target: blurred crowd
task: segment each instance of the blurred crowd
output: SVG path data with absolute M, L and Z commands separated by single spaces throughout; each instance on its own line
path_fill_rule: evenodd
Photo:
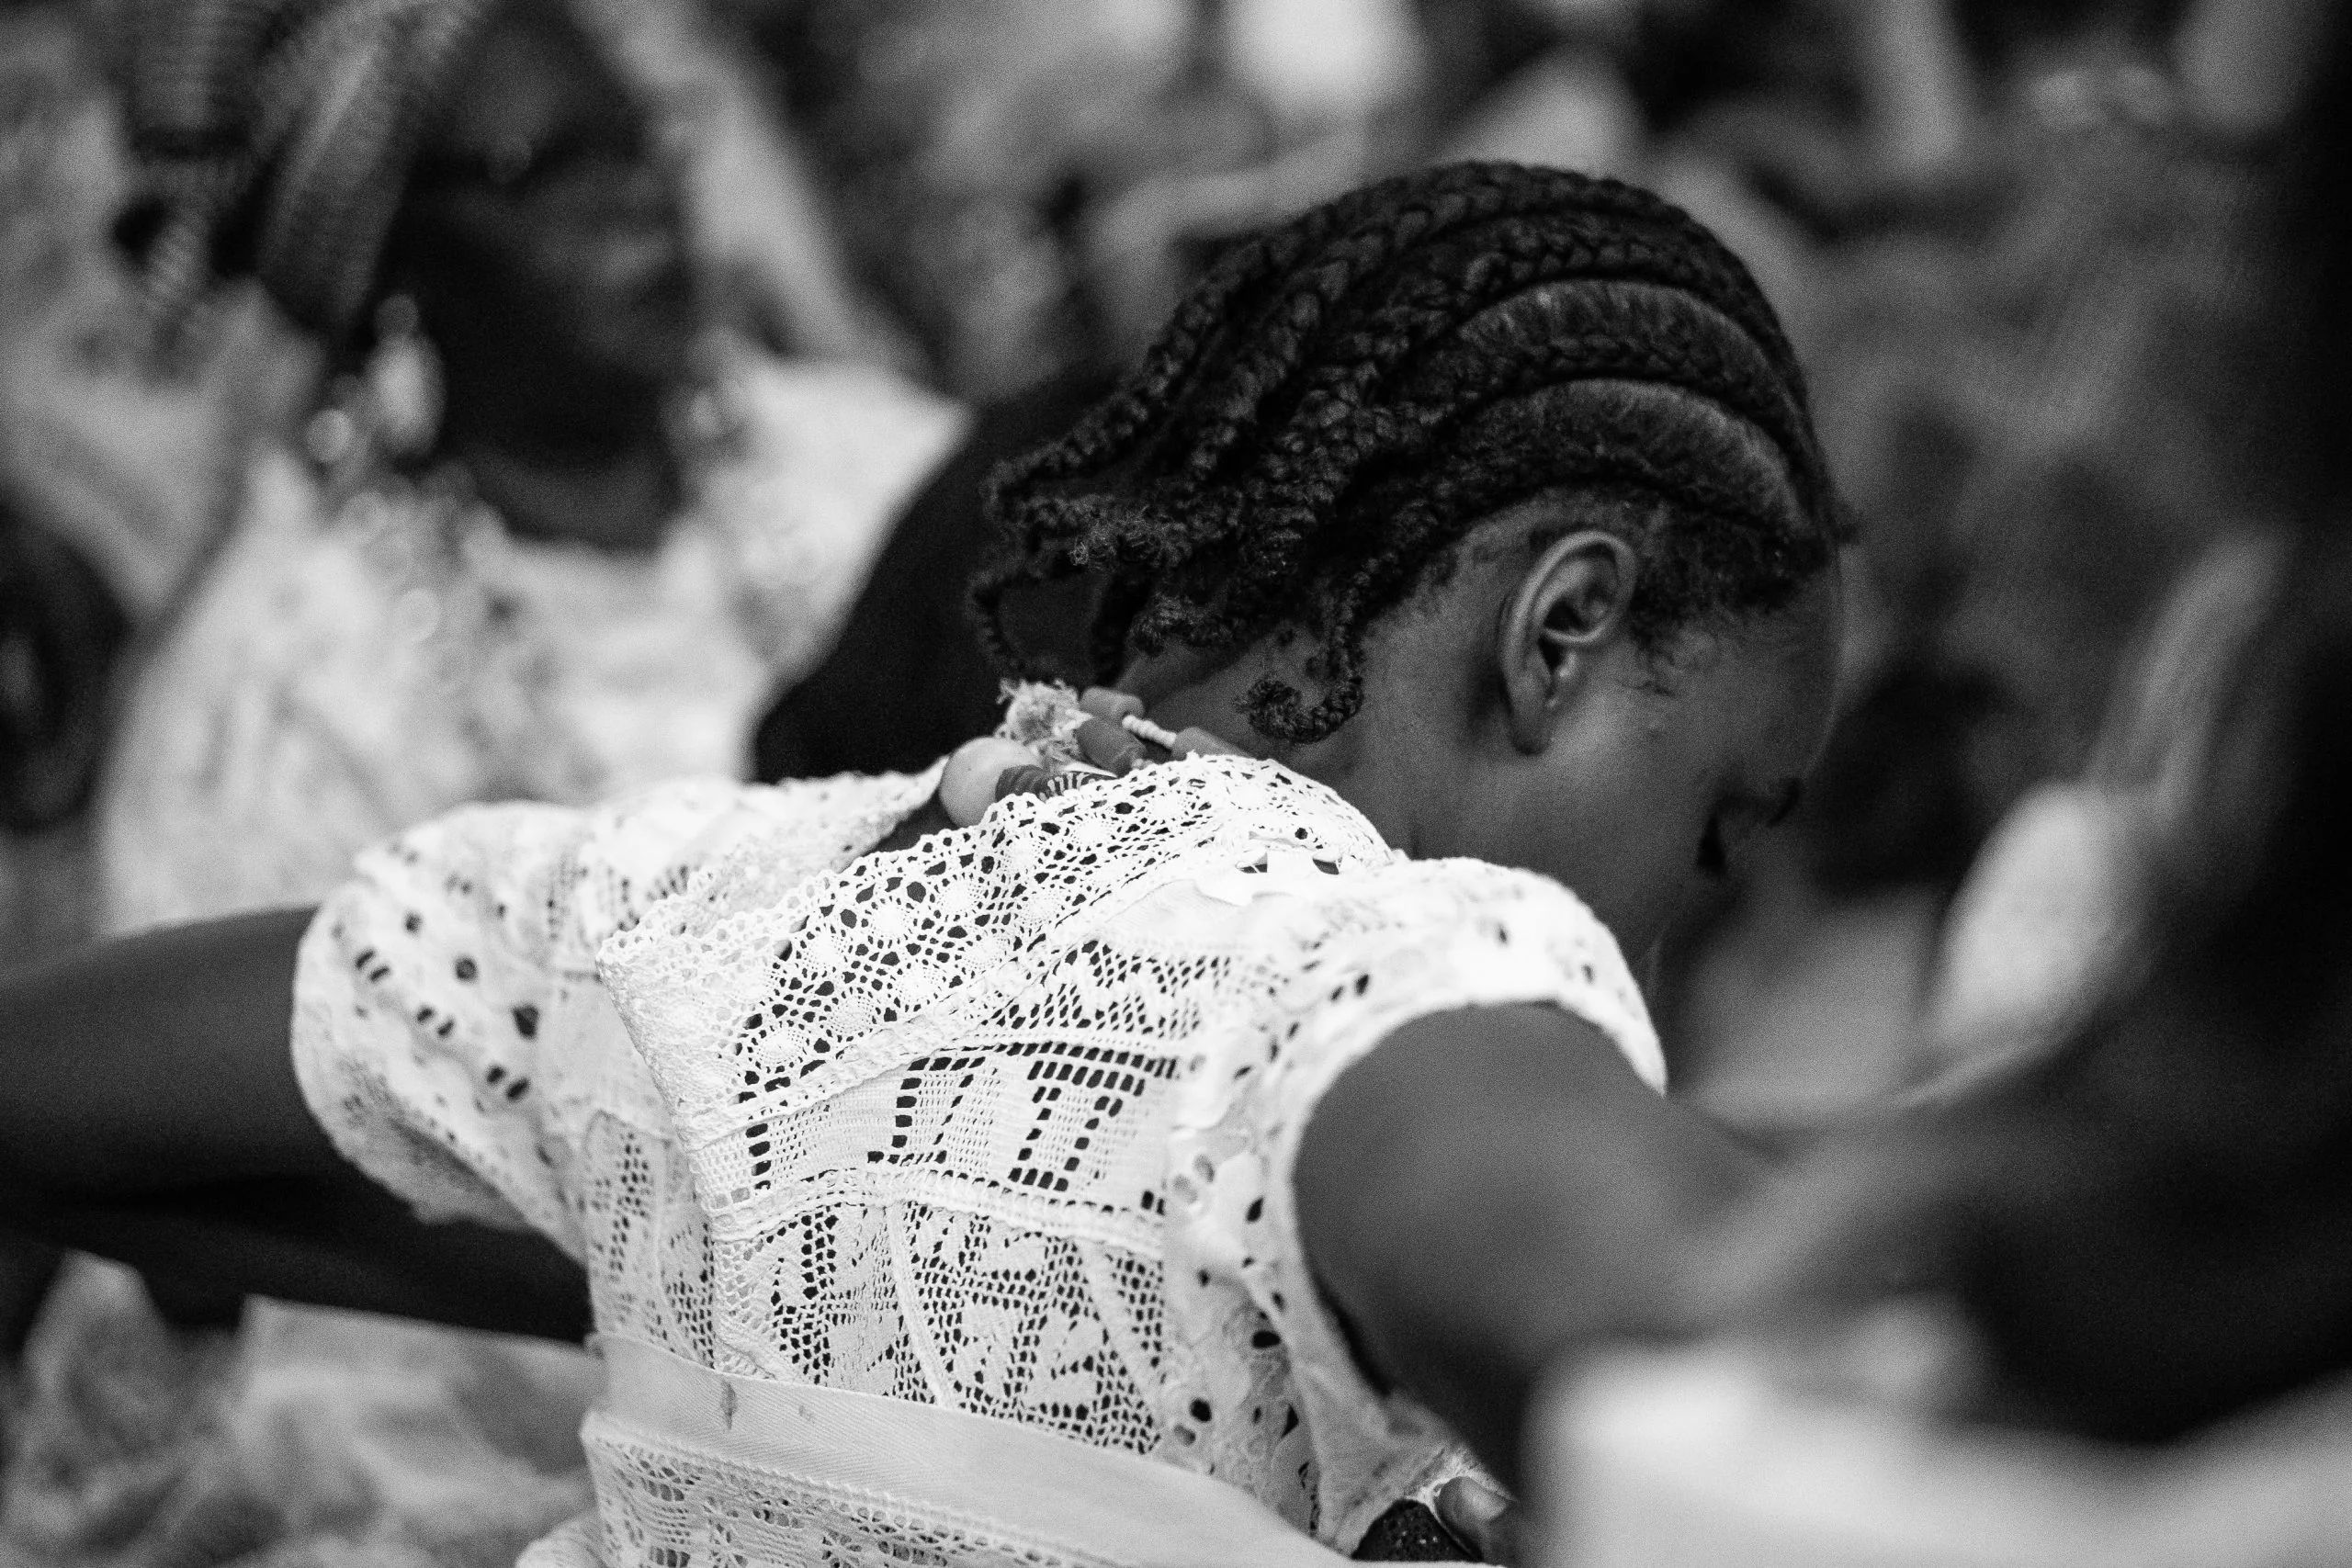
M 298 6 L 168 0 L 15 0 L 0 11 L 0 942 L 21 959 L 100 931 L 316 896 L 357 845 L 467 798 L 584 799 L 677 771 L 798 773 L 920 763 L 976 730 L 996 693 L 959 615 L 986 471 L 1106 389 L 1218 248 L 1257 225 L 1382 174 L 1455 156 L 1560 164 L 1638 180 L 1690 209 L 1744 256 L 1791 327 L 1845 499 L 1860 518 L 1838 730 L 1796 828 L 1677 936 L 1656 994 L 1678 1074 L 1750 1125 L 1808 1124 L 1962 1066 L 1980 1038 L 2060 1027 L 2111 895 L 2084 782 L 2148 776 L 2151 735 L 2200 701 L 2193 650 L 2246 623 L 2293 497 L 2267 436 L 2281 282 L 2260 216 L 2274 144 L 2296 107 L 2327 7 L 2295 0 L 572 0 L 431 8 L 467 32 L 438 39 L 401 0 Z M 17 1337 L 54 1262 L 0 1263 L 0 1329 Z M 258 125 L 289 148 L 265 177 L 230 152 Z

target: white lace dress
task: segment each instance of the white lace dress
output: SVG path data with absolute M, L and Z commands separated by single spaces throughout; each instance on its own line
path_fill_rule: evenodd
M 728 1427 L 740 1401 L 798 1389 L 874 1412 L 943 1410 L 1227 1482 L 1262 1509 L 1343 1552 L 1387 1507 L 1465 1467 L 1432 1417 L 1365 1382 L 1307 1272 L 1288 1179 L 1303 1127 L 1332 1079 L 1404 1021 L 1442 1010 L 1548 1001 L 1600 1028 L 1654 1086 L 1665 1070 L 1642 1000 L 1610 934 L 1560 886 L 1475 862 L 1411 862 L 1335 795 L 1268 761 L 1206 756 L 991 809 L 980 822 L 889 853 L 864 853 L 931 793 L 931 773 L 765 786 L 681 783 L 592 812 L 520 805 L 462 810 L 369 854 L 313 924 L 300 960 L 294 1055 L 311 1106 L 345 1155 L 424 1214 L 541 1230 L 585 1263 L 606 1346 L 715 1375 Z M 544 1560 L 623 1565 L 1111 1562 L 1006 1485 L 995 1509 L 976 1511 L 824 1455 L 716 1451 L 617 1404 L 585 1427 L 597 1508 L 540 1548 Z

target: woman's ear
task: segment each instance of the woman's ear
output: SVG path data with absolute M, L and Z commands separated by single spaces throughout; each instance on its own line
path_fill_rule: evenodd
M 1632 547 L 1617 536 L 1595 529 L 1570 534 L 1546 547 L 1523 574 L 1503 607 L 1496 645 L 1512 742 L 1521 752 L 1532 755 L 1548 749 L 1562 714 L 1589 684 L 1602 653 L 1625 635 L 1637 570 Z

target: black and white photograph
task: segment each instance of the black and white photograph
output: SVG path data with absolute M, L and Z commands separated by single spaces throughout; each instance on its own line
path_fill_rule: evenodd
M 2352 7 L 2331 0 L 0 0 L 0 1568 L 1309 1568 L 1354 1559 L 1574 1568 L 2352 1568 Z

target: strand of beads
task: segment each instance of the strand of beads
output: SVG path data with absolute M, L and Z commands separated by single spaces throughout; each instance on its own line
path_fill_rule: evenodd
M 957 827 L 976 823 L 990 804 L 1012 794 L 1055 795 L 1095 780 L 1124 775 L 1136 767 L 1201 754 L 1238 754 L 1238 749 L 1197 726 L 1173 732 L 1148 719 L 1141 700 L 1114 689 L 1096 687 L 1083 693 L 1079 704 L 1085 716 L 1074 736 L 1086 762 L 1057 765 L 1029 746 L 1000 737 L 985 737 L 967 743 L 952 755 L 944 771 L 938 795 L 942 809 Z

